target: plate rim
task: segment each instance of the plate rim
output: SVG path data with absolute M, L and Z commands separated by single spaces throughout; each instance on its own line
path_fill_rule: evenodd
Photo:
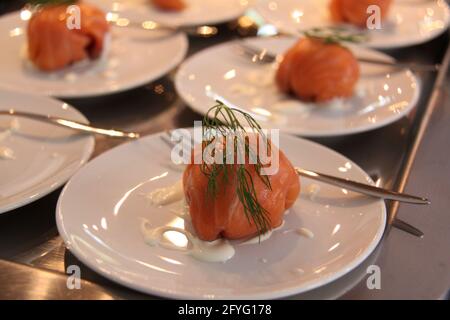
M 323 132 L 318 132 L 304 131 L 298 127 L 289 127 L 281 125 L 279 129 L 283 132 L 301 136 L 302 137 L 338 137 L 366 132 L 372 131 L 396 122 L 410 113 L 417 105 L 422 92 L 422 86 L 419 78 L 409 69 L 405 69 L 409 72 L 416 86 L 413 97 L 406 107 L 399 113 L 394 113 L 388 118 L 378 122 L 366 124 L 367 125 L 352 128 L 331 130 Z M 192 55 L 183 61 L 178 68 L 174 78 L 174 84 L 176 92 L 187 106 L 200 115 L 204 115 L 206 110 L 204 110 L 199 106 L 190 102 L 189 99 L 189 93 L 181 89 L 183 87 L 182 74 L 183 72 L 193 60 L 198 58 L 201 54 L 206 54 L 208 50 L 213 49 L 226 48 L 241 40 L 237 40 L 233 40 L 211 46 Z M 384 55 L 386 59 L 394 59 L 393 57 L 383 52 L 371 48 L 363 47 L 362 49 L 375 52 Z M 265 41 L 265 38 L 257 37 L 250 37 L 245 39 L 248 41 Z M 281 37 L 278 39 L 273 38 L 273 41 L 285 39 L 290 37 Z M 358 46 L 349 46 L 353 48 L 358 48 Z
M 133 290 L 136 290 L 145 294 L 174 299 L 222 299 L 226 300 L 233 299 L 243 300 L 250 299 L 272 299 L 289 297 L 295 294 L 300 294 L 318 288 L 322 287 L 340 278 L 357 267 L 367 259 L 374 251 L 380 243 L 387 229 L 387 211 L 385 201 L 379 198 L 378 202 L 381 207 L 380 216 L 381 221 L 376 232 L 375 236 L 361 254 L 354 259 L 346 267 L 335 273 L 325 276 L 323 280 L 319 282 L 312 280 L 305 283 L 299 291 L 298 285 L 292 285 L 285 288 L 268 292 L 262 292 L 244 295 L 235 296 L 228 294 L 222 294 L 211 297 L 210 295 L 186 294 L 170 290 L 147 286 L 142 284 L 131 281 L 117 275 L 117 271 L 106 272 L 77 250 L 72 247 L 70 243 L 70 237 L 63 222 L 63 217 L 62 208 L 64 199 L 71 185 L 72 181 L 82 174 L 84 169 L 92 165 L 99 159 L 108 157 L 110 152 L 125 147 L 142 139 L 152 139 L 164 133 L 158 132 L 146 136 L 136 141 L 131 141 L 115 147 L 101 154 L 74 175 L 70 179 L 63 189 L 58 199 L 55 213 L 57 229 L 65 244 L 67 249 L 78 259 L 92 270 L 112 281 Z M 368 174 L 357 164 L 347 157 L 332 149 L 318 143 L 299 137 L 284 133 L 284 137 L 301 140 L 304 143 L 309 144 L 326 152 L 330 152 L 349 161 L 356 170 L 363 175 L 371 184 L 375 184 Z
M 243 15 L 245 11 L 253 7 L 258 0 L 248 0 L 248 4 L 242 7 L 239 13 L 233 14 L 229 14 L 219 19 L 211 19 L 205 18 L 199 22 L 191 23 L 185 22 L 177 24 L 172 24 L 172 26 L 179 27 L 192 27 L 204 25 L 216 25 L 226 23 L 238 18 Z M 128 10 L 134 11 L 134 10 L 138 11 L 147 5 L 144 4 L 133 4 Z M 101 1 L 97 0 L 89 0 L 89 2 L 98 6 Z M 149 4 L 150 8 L 147 10 L 156 11 L 158 10 L 151 5 L 153 4 Z M 150 17 L 152 14 L 146 14 Z
M 185 32 L 180 32 L 171 35 L 174 39 L 179 38 L 181 49 L 175 52 L 177 53 L 174 60 L 175 62 L 164 67 L 162 71 L 156 74 L 152 77 L 143 77 L 140 80 L 117 87 L 112 87 L 106 90 L 101 91 L 94 88 L 82 93 L 75 93 L 77 92 L 59 94 L 53 90 L 37 91 L 29 91 L 20 87 L 6 85 L 0 82 L 0 89 L 18 93 L 32 94 L 62 99 L 89 98 L 99 97 L 124 92 L 131 89 L 138 88 L 144 85 L 152 82 L 166 75 L 179 66 L 185 59 L 189 49 L 189 40 Z M 0 16 L 0 21 L 4 19 L 16 19 L 20 22 L 20 10 L 17 10 Z M 26 37 L 25 32 L 24 35 Z
M 52 184 L 49 188 L 42 188 L 46 190 L 39 191 L 28 196 L 24 200 L 20 201 L 4 206 L 0 206 L 0 215 L 11 212 L 12 210 L 20 208 L 26 205 L 34 202 L 42 198 L 56 190 L 62 186 L 87 163 L 88 163 L 95 149 L 95 137 L 92 135 L 87 136 L 86 145 L 87 149 L 81 157 L 81 159 L 73 170 L 62 177 L 61 180 L 56 183 Z M 60 104 L 65 103 L 71 111 L 78 115 L 84 121 L 88 124 L 90 123 L 86 116 L 73 106 L 72 105 L 51 97 L 43 95 L 36 95 L 36 94 L 11 91 L 0 88 L 0 95 L 5 92 L 10 94 L 26 96 L 30 98 L 48 99 L 50 103 L 58 103 Z

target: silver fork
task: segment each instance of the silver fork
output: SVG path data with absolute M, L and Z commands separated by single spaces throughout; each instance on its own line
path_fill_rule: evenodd
M 366 195 L 386 200 L 390 200 L 413 204 L 427 205 L 431 203 L 427 198 L 410 195 L 393 191 L 362 183 L 351 180 L 325 174 L 314 171 L 296 167 L 296 173 L 300 176 L 332 185 Z M 170 132 L 166 132 L 160 137 L 167 145 L 174 145 L 171 139 Z
M 308 178 L 341 187 L 374 197 L 379 197 L 380 193 L 384 195 L 385 194 L 389 197 L 406 196 L 406 200 L 412 200 L 412 202 L 408 201 L 403 201 L 405 202 L 419 204 L 431 204 L 428 199 L 399 193 L 349 180 L 331 176 L 322 174 L 316 172 L 304 170 L 305 169 L 295 168 L 298 174 Z M 392 226 L 417 237 L 422 238 L 425 234 L 417 228 L 396 217 L 392 223 Z M 171 132 L 166 130 L 164 135 L 160 135 L 161 140 L 170 147 L 174 147 L 174 143 L 171 139 Z M 386 197 L 380 197 L 384 199 L 389 199 Z
M 265 49 L 260 49 L 253 46 L 243 41 L 237 41 L 237 48 L 241 54 L 251 59 L 252 62 L 261 63 L 261 64 L 272 63 L 278 60 L 279 56 L 269 52 Z M 437 72 L 441 66 L 438 64 L 431 65 L 427 64 L 407 63 L 402 63 L 369 58 L 365 57 L 356 57 L 359 62 L 363 63 L 380 65 L 389 66 L 394 68 L 403 69 L 411 69 L 412 71 L 431 72 Z
M 113 129 L 106 129 L 94 127 L 90 125 L 67 119 L 57 117 L 49 115 L 43 115 L 19 111 L 12 109 L 6 111 L 4 110 L 0 110 L 0 116 L 9 116 L 26 118 L 51 124 L 63 127 L 82 132 L 98 134 L 106 136 L 115 138 L 119 138 L 136 139 L 140 137 L 140 133 L 130 132 L 126 132 Z

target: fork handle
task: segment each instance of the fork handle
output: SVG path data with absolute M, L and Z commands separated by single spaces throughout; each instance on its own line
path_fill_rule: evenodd
M 298 175 L 315 180 L 333 185 L 347 189 L 359 193 L 383 199 L 397 201 L 414 204 L 429 204 L 431 203 L 428 199 L 411 195 L 396 192 L 373 186 L 346 179 L 341 178 L 320 173 L 306 170 L 299 168 L 295 168 Z
M 408 63 L 385 61 L 377 59 L 373 59 L 361 57 L 356 57 L 359 62 L 371 64 L 384 65 L 403 69 L 410 69 L 414 71 L 432 72 L 436 72 L 439 71 L 440 65 L 438 64 L 426 64 Z
M 0 111 L 0 115 L 21 117 L 43 122 L 48 123 L 59 126 L 72 129 L 78 131 L 103 135 L 116 138 L 127 138 L 134 139 L 139 138 L 139 134 L 131 132 L 124 132 L 112 129 L 106 129 L 98 128 L 82 123 L 71 120 L 60 118 L 55 117 L 48 115 L 43 115 L 13 110 L 7 111 Z

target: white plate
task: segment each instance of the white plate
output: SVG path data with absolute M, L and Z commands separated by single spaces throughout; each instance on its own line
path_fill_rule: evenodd
M 253 245 L 235 245 L 236 255 L 225 263 L 213 263 L 201 262 L 184 253 L 146 245 L 140 230 L 142 219 L 148 219 L 153 226 L 168 224 L 175 225 L 184 224 L 183 219 L 177 218 L 167 207 L 159 208 L 151 205 L 145 195 L 157 188 L 171 185 L 181 178 L 182 172 L 170 164 L 170 150 L 157 134 L 117 147 L 93 160 L 75 175 L 64 188 L 58 203 L 56 217 L 58 229 L 70 251 L 91 268 L 106 277 L 121 284 L 146 293 L 175 298 L 231 298 L 235 299 L 276 298 L 306 291 L 333 281 L 356 267 L 373 251 L 383 234 L 386 220 L 386 209 L 383 201 L 353 194 L 341 189 L 321 184 L 314 184 L 321 189 L 314 198 L 310 196 L 311 182 L 303 178 L 301 196 L 285 218 L 284 228 L 276 231 L 269 240 Z M 281 135 L 281 147 L 293 163 L 308 168 L 367 183 L 373 183 L 368 175 L 356 165 L 341 155 L 313 142 L 286 135 Z M 293 233 L 282 232 L 299 227 L 307 228 L 314 233 L 314 238 L 310 239 Z
M 438 36 L 447 29 L 450 19 L 450 14 L 448 6 L 445 1 L 440 0 L 434 1 L 398 1 L 393 1 L 388 18 L 382 29 L 380 30 L 369 31 L 369 41 L 363 44 L 373 48 L 384 49 L 397 48 L 419 44 L 430 40 Z M 256 6 L 257 11 L 266 19 L 268 23 L 272 24 L 281 30 L 286 32 L 296 34 L 299 30 L 303 30 L 315 27 L 322 27 L 332 25 L 329 15 L 328 4 L 329 0 L 261 0 Z
M 109 48 L 105 52 L 103 57 L 97 60 L 71 66 L 57 72 L 47 73 L 39 71 L 34 68 L 26 56 L 26 21 L 22 21 L 18 13 L 13 13 L 0 17 L 0 42 L 3 46 L 0 52 L 0 87 L 19 92 L 25 92 L 70 98 L 93 96 L 108 94 L 125 90 L 145 84 L 162 76 L 182 61 L 187 51 L 188 45 L 186 36 L 181 33 L 163 38 L 153 33 L 145 32 L 138 32 L 132 28 L 113 28 Z
M 7 116 L 0 116 L 0 147 L 8 148 L 14 152 L 15 159 L 8 160 L 0 158 L 0 213 L 14 209 L 39 199 L 64 184 L 90 157 L 94 148 L 94 137 L 76 135 L 73 131 L 36 121 L 20 118 L 14 118 Z M 87 119 L 79 112 L 65 103 L 41 96 L 19 94 L 0 90 L 0 110 L 7 110 L 12 108 L 17 110 L 41 114 L 58 116 L 77 121 L 88 123 Z M 13 123 L 13 130 L 10 130 Z
M 275 65 L 263 65 L 251 62 L 250 58 L 239 56 L 235 43 L 230 42 L 207 49 L 191 57 L 182 64 L 177 73 L 175 80 L 176 88 L 180 96 L 197 112 L 205 114 L 217 96 L 232 105 L 261 116 L 261 125 L 270 128 L 278 128 L 284 131 L 304 136 L 334 136 L 367 131 L 392 123 L 405 115 L 416 105 L 419 95 L 420 87 L 415 76 L 408 69 L 389 73 L 389 68 L 376 65 L 361 64 L 361 76 L 356 88 L 354 97 L 319 106 L 313 103 L 303 103 L 299 100 L 280 93 L 274 81 Z M 247 41 L 254 47 L 267 50 L 276 54 L 282 54 L 296 41 L 291 38 L 255 38 Z M 387 55 L 368 49 L 357 47 L 350 47 L 357 56 L 381 59 L 391 59 Z
M 253 0 L 184 0 L 187 6 L 186 9 L 180 12 L 169 12 L 158 9 L 152 5 L 150 0 L 89 0 L 89 2 L 94 3 L 105 10 L 118 12 L 129 17 L 137 19 L 149 19 L 163 24 L 175 26 L 182 26 L 203 25 L 223 23 L 237 18 L 244 14 L 245 11 Z

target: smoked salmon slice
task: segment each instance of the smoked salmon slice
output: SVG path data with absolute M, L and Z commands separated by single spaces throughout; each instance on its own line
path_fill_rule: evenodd
M 184 1 L 182 0 L 151 0 L 153 4 L 162 10 L 173 11 L 181 11 L 185 9 L 186 5 Z
M 370 13 L 367 12 L 368 7 L 372 5 L 377 5 L 380 9 L 380 18 L 382 19 L 386 17 L 389 11 L 392 0 L 331 0 L 329 6 L 331 18 L 334 22 L 341 23 L 349 23 L 359 27 L 364 28 L 367 26 L 367 21 L 369 17 Z
M 237 164 L 227 164 L 229 171 L 226 182 L 223 181 L 223 174 L 219 175 L 218 180 L 219 185 L 217 193 L 214 197 L 207 193 L 208 183 L 208 176 L 203 172 L 200 164 L 189 164 L 185 170 L 183 176 L 183 184 L 185 197 L 188 205 L 193 226 L 199 238 L 206 241 L 212 241 L 222 237 L 228 239 L 239 239 L 258 235 L 258 228 L 252 220 L 247 218 L 244 208 L 237 193 Z M 294 204 L 300 191 L 300 183 L 299 178 L 294 168 L 283 152 L 271 145 L 271 152 L 279 152 L 279 168 L 277 174 L 269 175 L 271 189 L 265 184 L 255 169 L 255 165 L 246 163 L 245 167 L 251 175 L 259 204 L 266 210 L 271 229 L 282 225 L 284 212 Z
M 67 22 L 69 15 L 66 11 L 68 5 L 48 5 L 43 7 L 33 14 L 29 22 L 27 30 L 28 42 L 28 55 L 30 60 L 40 69 L 44 71 L 54 71 L 65 67 L 75 62 L 90 58 L 94 59 L 100 56 L 104 47 L 105 36 L 109 31 L 109 26 L 105 17 L 105 13 L 93 6 L 83 3 L 78 3 L 80 10 L 80 29 L 69 29 Z
M 329 43 L 322 39 L 309 37 L 306 37 L 301 39 L 291 48 L 286 52 L 278 68 L 276 75 L 276 82 L 279 88 L 282 92 L 295 94 L 299 98 L 306 101 L 321 102 L 340 97 L 348 97 L 353 94 L 353 90 L 359 78 L 359 64 L 351 51 L 347 48 L 337 43 Z

